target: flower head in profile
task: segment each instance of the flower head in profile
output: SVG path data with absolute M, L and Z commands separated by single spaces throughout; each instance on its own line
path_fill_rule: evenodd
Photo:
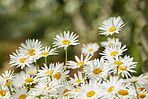
M 98 51 L 99 47 L 100 46 L 96 43 L 89 43 L 87 44 L 85 45 L 84 43 L 82 49 L 81 49 L 83 54 L 85 55 L 90 54 L 90 55 L 94 55 L 95 52 Z
M 64 30 L 64 35 L 60 34 L 61 35 L 56 35 L 56 38 L 53 39 L 56 41 L 53 42 L 54 46 L 52 47 L 59 47 L 57 48 L 64 47 L 65 50 L 69 45 L 75 45 L 80 44 L 76 42 L 78 42 L 77 37 L 78 39 L 78 34 L 77 36 L 74 32 L 70 33 L 68 30 L 67 34 Z
M 98 28 L 99 30 L 100 28 L 101 32 L 100 34 L 108 36 L 109 35 L 111 35 L 115 33 L 119 33 L 120 30 L 121 32 L 122 27 L 123 29 L 124 23 L 120 16 L 119 15 L 116 19 L 116 17 L 112 17 L 104 21 L 102 26 Z

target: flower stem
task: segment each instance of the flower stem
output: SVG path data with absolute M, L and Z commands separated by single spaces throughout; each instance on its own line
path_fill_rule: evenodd
M 38 73 L 38 68 L 37 61 L 35 63 L 36 67 L 37 75 Z
M 52 80 L 52 76 L 50 76 L 51 82 Z
M 137 90 L 135 82 L 133 82 L 134 87 L 137 95 L 137 99 L 139 99 Z
M 65 71 L 67 71 L 67 48 L 66 46 L 65 55 Z
M 28 89 L 28 85 L 26 84 L 27 93 L 29 90 Z
M 79 66 L 81 67 L 81 71 L 83 72 L 83 65 Z M 84 73 L 82 73 L 82 77 L 84 78 Z
M 118 67 L 120 66 L 117 66 L 117 71 L 116 76 L 118 76 Z
M 45 61 L 46 66 L 47 64 L 47 57 L 44 57 Z
M 26 75 L 26 67 L 24 67 L 24 71 Z
M 10 94 L 11 96 L 12 94 L 12 92 L 10 86 L 8 86 L 8 87 Z
M 115 42 L 116 42 L 115 32 L 113 35 Z

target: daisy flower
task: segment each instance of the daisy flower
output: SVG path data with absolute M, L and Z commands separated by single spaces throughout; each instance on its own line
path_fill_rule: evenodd
M 14 78 L 12 83 L 15 88 L 21 87 L 24 86 L 25 82 L 24 83 L 25 79 L 25 73 L 26 72 L 22 71 L 18 73 L 17 73 Z
M 84 43 L 82 49 L 81 49 L 83 54 L 85 55 L 89 54 L 93 56 L 96 51 L 98 51 L 99 47 L 100 46 L 96 43 L 89 43 L 87 44 L 85 45 Z
M 64 31 L 64 35 L 60 34 L 61 35 L 56 35 L 56 38 L 53 39 L 55 40 L 53 44 L 55 45 L 52 47 L 59 47 L 57 48 L 64 47 L 65 51 L 66 49 L 69 45 L 75 45 L 80 44 L 76 42 L 78 42 L 77 37 L 78 39 L 78 35 L 77 35 L 73 32 L 70 34 L 69 30 L 67 33 Z
M 31 66 L 26 68 L 26 73 L 30 75 L 31 76 L 35 75 L 37 73 L 36 68 L 34 64 L 31 64 L 33 65 L 29 65 Z
M 104 41 L 100 42 L 101 46 L 103 47 L 116 45 L 118 46 L 121 45 L 121 41 L 120 43 L 119 38 L 116 38 L 116 43 L 114 39 L 115 38 L 109 38 L 108 36 L 107 41 Z
M 120 57 L 119 58 L 121 59 L 118 59 L 122 62 L 118 67 L 118 75 L 121 74 L 123 78 L 124 77 L 127 78 L 131 77 L 131 74 L 129 73 L 135 73 L 137 72 L 133 69 L 137 67 L 136 66 L 137 62 L 133 62 L 133 58 L 129 58 L 131 57 L 126 55 L 124 58 Z M 117 72 L 117 69 L 115 68 L 114 67 L 113 72 Z M 120 62 L 118 61 L 114 61 L 113 63 Z M 115 63 L 114 65 L 116 65 Z
M 104 21 L 102 26 L 98 28 L 99 30 L 100 28 L 101 32 L 100 34 L 108 36 L 109 35 L 111 35 L 115 33 L 119 33 L 119 31 L 121 31 L 124 25 L 124 23 L 120 16 L 119 15 L 116 19 L 116 17 L 112 17 Z
M 27 39 L 29 40 L 26 40 L 26 44 L 21 43 L 21 47 L 19 47 L 19 50 L 23 53 L 24 53 L 26 57 L 28 57 L 29 60 L 34 60 L 32 61 L 36 62 L 36 60 L 40 58 L 40 55 L 42 48 L 41 42 L 40 42 L 37 40 L 32 39 L 34 40 Z
M 83 64 L 83 66 L 88 64 L 90 59 L 92 56 L 89 56 L 89 53 L 85 58 L 84 60 L 83 58 L 83 54 L 81 54 L 81 58 L 79 59 L 76 55 L 75 58 L 77 62 L 71 61 L 67 61 L 67 67 L 70 68 L 75 69 L 76 68 L 80 68 L 80 66 L 82 66 Z
M 12 71 L 10 70 L 8 71 L 9 70 L 5 71 L 4 74 L 3 72 L 1 77 L 0 75 L 0 82 L 5 85 L 7 83 L 5 82 L 9 82 L 12 81 L 15 76 L 14 75 L 14 70 Z
M 74 74 L 74 78 L 69 77 L 71 78 L 70 79 L 69 83 L 73 85 L 80 85 L 82 83 L 83 84 L 84 83 L 84 79 L 81 72 L 78 71 L 78 77 L 76 73 Z
M 108 46 L 106 46 L 104 51 L 102 52 L 104 53 L 100 53 L 100 54 L 105 56 L 109 58 L 115 58 L 113 57 L 118 56 L 122 55 L 123 52 L 127 50 L 126 48 L 125 50 L 126 46 L 125 44 L 122 48 L 121 45 L 120 43 L 120 45 L 116 46 L 118 45 Z
M 9 91 L 7 87 L 1 86 L 0 89 L 0 99 L 11 99 Z
M 97 99 L 101 97 L 102 95 L 101 91 L 102 93 L 102 91 L 99 86 L 100 84 L 95 81 L 90 80 L 89 84 L 84 84 L 86 85 L 82 86 L 78 93 L 76 97 L 76 99 Z
M 12 66 L 16 66 L 18 67 L 16 68 L 21 67 L 22 70 L 25 66 L 26 66 L 30 67 L 30 63 L 32 63 L 32 61 L 27 58 L 24 54 L 24 53 L 19 52 L 21 51 L 16 50 L 16 53 L 12 53 L 12 55 L 10 55 L 10 63 L 9 63 L 12 68 Z
M 56 48 L 50 49 L 50 45 L 49 47 L 46 46 L 44 50 L 42 50 L 40 55 L 42 56 L 40 57 L 47 57 L 49 55 L 57 55 L 56 50 Z
M 25 99 L 28 95 L 25 87 L 21 87 L 23 88 L 16 88 L 15 93 L 12 97 L 14 99 Z
M 24 80 L 25 84 L 29 84 L 32 85 L 32 84 L 37 82 L 37 80 L 35 76 L 33 79 L 33 77 L 27 74 L 25 74 L 25 79 Z
M 122 79 L 120 79 L 117 77 L 112 77 L 111 75 L 110 80 L 104 81 L 103 82 L 101 85 L 101 89 L 103 89 L 103 98 L 108 99 L 112 99 L 116 98 L 116 94 L 119 89 L 122 85 L 122 81 L 123 83 Z
M 91 62 L 86 66 L 84 68 L 84 72 L 86 75 L 86 77 L 87 75 L 89 79 L 96 79 L 98 82 L 98 80 L 102 80 L 103 79 L 101 78 L 106 79 L 106 75 L 107 76 L 109 72 L 109 68 L 107 64 L 106 64 L 104 59 L 102 56 L 100 60 L 98 59 L 96 59 Z

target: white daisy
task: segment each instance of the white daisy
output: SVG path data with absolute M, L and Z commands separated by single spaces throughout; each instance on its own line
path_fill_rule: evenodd
M 116 38 L 116 43 L 114 39 L 115 38 L 109 38 L 108 36 L 107 41 L 104 41 L 100 42 L 101 46 L 103 47 L 116 45 L 118 46 L 121 45 L 121 41 L 120 43 L 119 38 Z
M 81 54 L 81 58 L 79 59 L 76 55 L 75 58 L 77 62 L 71 61 L 67 61 L 67 66 L 68 68 L 72 68 L 73 69 L 78 68 L 83 65 L 83 66 L 88 64 L 90 59 L 92 56 L 89 56 L 89 53 L 85 58 L 84 60 L 83 58 L 83 54 Z
M 71 78 L 70 79 L 69 83 L 73 85 L 79 85 L 84 83 L 84 79 L 82 73 L 78 71 L 78 77 L 76 73 L 74 74 L 74 78 L 69 77 Z
M 56 48 L 50 49 L 50 45 L 49 47 L 46 46 L 44 50 L 42 50 L 40 54 L 42 58 L 43 57 L 47 57 L 49 55 L 57 55 L 56 51 L 57 53 Z
M 126 46 L 125 44 L 122 48 L 121 45 L 114 45 L 112 46 L 106 46 L 104 51 L 102 52 L 104 53 L 100 53 L 100 54 L 105 56 L 109 58 L 115 58 L 113 57 L 118 56 L 122 55 L 123 52 L 127 50 L 126 48 L 125 50 Z
M 56 35 L 56 38 L 53 39 L 55 40 L 53 44 L 55 45 L 52 47 L 59 47 L 57 48 L 64 47 L 65 50 L 69 45 L 75 45 L 80 44 L 76 42 L 78 42 L 77 37 L 78 39 L 78 35 L 77 35 L 73 32 L 70 34 L 69 30 L 67 33 L 64 31 L 64 35 L 60 34 L 61 35 Z
M 1 77 L 0 75 L 0 81 L 4 86 L 6 83 L 7 82 L 11 82 L 15 76 L 14 75 L 14 70 L 12 71 L 10 70 L 8 71 L 9 70 L 5 71 L 4 74 L 3 72 Z
M 32 40 L 28 39 L 27 41 L 26 39 L 26 44 L 21 43 L 21 47 L 19 47 L 19 50 L 23 53 L 24 53 L 26 57 L 28 57 L 29 60 L 33 60 L 34 62 L 38 59 L 40 58 L 40 53 L 42 49 L 41 41 L 40 43 L 38 40 L 33 40 L 35 39 Z
M 106 79 L 106 75 L 107 76 L 109 72 L 109 68 L 107 64 L 106 64 L 104 59 L 102 56 L 100 60 L 98 59 L 93 60 L 93 61 L 86 66 L 84 68 L 84 72 L 86 75 L 86 77 L 87 75 L 89 79 L 96 79 L 98 82 L 98 80 L 102 80 L 103 79 L 101 78 Z
M 1 86 L 0 89 L 0 99 L 11 99 L 9 91 L 7 87 Z
M 96 43 L 89 43 L 87 44 L 85 45 L 84 43 L 82 49 L 81 49 L 83 54 L 85 55 L 90 54 L 90 55 L 94 55 L 95 52 L 98 51 L 99 47 L 100 46 Z
M 12 97 L 14 99 L 24 99 L 28 96 L 27 91 L 25 87 L 21 87 L 23 88 L 16 88 L 15 93 Z
M 101 32 L 100 34 L 108 36 L 109 35 L 111 35 L 115 33 L 119 33 L 120 30 L 121 32 L 123 25 L 124 27 L 124 23 L 120 16 L 119 15 L 116 19 L 116 17 L 112 17 L 104 21 L 102 26 L 98 28 L 99 30 L 100 28 Z
M 110 80 L 104 81 L 103 82 L 101 85 L 101 89 L 103 89 L 103 94 L 102 92 L 103 96 L 103 99 L 105 98 L 106 99 L 112 99 L 116 98 L 116 94 L 119 89 L 122 85 L 122 81 L 123 83 L 122 79 L 120 79 L 117 77 L 112 77 L 111 75 Z
M 101 84 L 96 82 L 97 81 L 92 81 L 90 80 L 89 84 L 84 84 L 86 85 L 82 86 L 78 92 L 77 97 L 76 95 L 76 99 L 97 99 L 101 97 L 102 95 L 102 91 L 99 86 Z
M 31 76 L 35 75 L 37 73 L 36 68 L 34 64 L 31 64 L 33 65 L 29 65 L 31 66 L 26 68 L 26 73 L 30 75 Z
M 16 66 L 18 67 L 16 68 L 21 67 L 22 70 L 25 66 L 26 66 L 30 67 L 30 63 L 32 63 L 32 61 L 27 58 L 24 54 L 24 53 L 19 52 L 21 51 L 16 50 L 16 53 L 12 53 L 12 55 L 10 55 L 10 63 L 9 63 L 12 68 L 12 66 Z
M 26 85 L 28 85 L 26 84 L 32 85 L 32 84 L 37 82 L 37 78 L 35 77 L 33 77 L 27 74 L 25 74 L 25 78 L 24 81 Z

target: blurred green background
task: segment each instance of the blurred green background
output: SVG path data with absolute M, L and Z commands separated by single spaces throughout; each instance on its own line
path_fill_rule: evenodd
M 125 23 L 125 28 L 124 26 L 123 31 L 116 35 L 122 43 L 127 45 L 128 51 L 125 53 L 134 57 L 134 61 L 139 62 L 136 69 L 138 73 L 136 74 L 138 75 L 144 72 L 148 71 L 148 0 L 0 0 L 0 73 L 8 69 L 15 69 L 10 67 L 9 62 L 9 55 L 13 52 L 19 47 L 21 43 L 23 43 L 28 39 L 38 39 L 42 42 L 43 46 L 52 46 L 53 38 L 58 34 L 62 33 L 69 30 L 78 34 L 79 36 L 79 41 L 81 44 L 77 46 L 73 46 L 69 47 L 68 60 L 74 60 L 74 55 L 80 56 L 81 47 L 83 43 L 96 42 L 98 43 L 104 40 L 106 40 L 106 36 L 99 35 L 99 30 L 97 29 L 102 23 L 106 19 L 112 16 L 121 16 Z M 61 48 L 58 56 L 48 56 L 48 63 L 57 61 L 64 62 L 64 50 Z M 96 53 L 95 57 L 99 57 L 98 53 Z M 103 50 L 103 48 L 100 48 L 99 52 Z

